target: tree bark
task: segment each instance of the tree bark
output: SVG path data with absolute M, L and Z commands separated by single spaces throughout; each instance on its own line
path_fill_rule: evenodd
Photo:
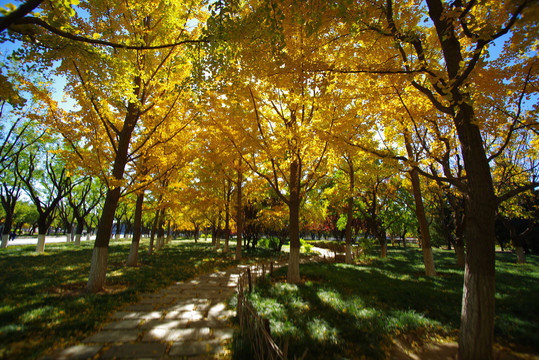
M 384 236 L 384 238 L 379 238 L 379 242 L 381 247 L 381 258 L 386 258 L 387 256 L 387 241 Z
M 153 221 L 150 237 L 150 242 L 148 250 L 148 254 L 151 255 L 152 255 L 154 248 L 154 243 L 157 230 L 158 223 L 159 219 L 159 210 L 157 210 L 155 214 L 154 223 Z
M 456 84 L 450 90 L 451 100 L 450 107 L 462 154 L 467 178 L 465 208 L 466 224 L 464 233 L 467 247 L 459 343 L 459 360 L 481 359 L 493 360 L 495 279 L 495 216 L 497 205 L 488 161 L 479 127 L 475 117 L 472 100 L 466 89 Z M 463 72 L 462 65 L 464 60 L 459 39 L 451 16 L 446 13 L 447 9 L 440 0 L 427 0 L 429 15 L 434 24 L 441 47 L 449 82 L 456 81 Z
M 141 192 L 137 194 L 137 198 L 135 208 L 134 224 L 133 233 L 132 243 L 130 249 L 127 261 L 127 266 L 133 267 L 137 266 L 138 260 L 138 253 L 140 244 L 140 240 L 142 231 L 142 211 L 144 199 L 144 189 Z
M 465 273 L 459 344 L 459 360 L 478 359 L 492 360 L 493 356 L 494 326 L 495 270 L 495 224 L 496 202 L 489 165 L 486 156 L 481 135 L 478 126 L 473 123 L 474 112 L 465 99 L 457 97 L 456 101 L 461 104 L 455 118 L 455 123 L 461 146 L 466 173 L 468 178 L 467 187 L 467 196 L 465 210 L 466 223 L 464 234 L 467 241 L 467 251 L 465 263 Z
M 96 293 L 102 290 L 105 284 L 107 265 L 108 248 L 110 240 L 116 207 L 117 204 L 120 197 L 120 188 L 116 187 L 107 191 L 103 209 L 97 230 L 96 238 L 93 251 L 89 278 L 86 287 L 86 292 L 91 293 Z
M 299 227 L 300 188 L 299 167 L 298 160 L 296 159 L 292 161 L 290 168 L 290 200 L 288 205 L 289 207 L 289 227 L 290 249 L 287 279 L 288 283 L 296 284 L 300 283 L 301 278 L 300 277 L 299 260 L 300 252 Z
M 164 227 L 165 213 L 165 209 L 161 209 L 159 219 L 157 234 L 157 243 L 156 250 L 161 250 L 164 246 Z
M 167 224 L 166 239 L 165 244 L 169 244 L 172 239 L 171 224 L 171 220 L 168 220 Z
M 2 235 L 2 239 L 1 248 L 7 248 L 9 237 L 9 233 L 7 234 L 3 233 Z
M 236 205 L 237 217 L 236 221 L 237 225 L 237 242 L 235 256 L 235 260 L 241 260 L 242 256 L 242 249 L 241 251 L 242 244 L 243 222 L 243 218 L 242 195 L 242 182 L 241 161 L 241 157 L 239 160 L 237 178 L 237 194 Z
M 103 210 L 100 218 L 93 252 L 89 278 L 86 287 L 86 291 L 90 293 L 95 293 L 103 289 L 105 282 L 107 267 L 108 248 L 112 231 L 114 216 L 121 193 L 121 187 L 117 186 L 112 188 L 107 189 Z M 132 134 L 139 116 L 137 106 L 133 101 L 128 104 L 126 117 L 121 131 L 119 135 L 118 146 L 113 166 L 112 177 L 118 181 L 123 179 L 125 167 L 127 163 L 129 146 Z M 134 94 L 137 99 L 141 90 L 141 77 L 136 77 L 134 81 L 135 87 Z
M 353 206 L 354 202 L 354 197 L 355 177 L 353 164 L 351 158 L 348 158 L 347 161 L 349 168 L 349 182 L 350 180 L 349 189 L 349 196 L 347 200 L 347 219 L 345 231 L 346 240 L 345 261 L 348 264 L 352 263 L 352 253 L 351 249 L 352 235 Z
M 41 231 L 38 235 L 38 240 L 36 248 L 36 250 L 34 250 L 38 253 L 43 253 L 45 248 L 45 242 L 46 234 L 42 234 Z
M 225 230 L 224 228 L 225 236 L 225 242 L 223 250 L 223 253 L 228 253 L 229 249 L 230 229 L 230 202 L 231 190 L 230 192 L 231 187 L 230 180 L 226 179 L 226 186 L 225 190 L 226 194 L 225 201 Z
M 84 219 L 77 219 L 77 224 L 75 234 L 75 244 L 76 246 L 80 246 L 81 244 L 81 238 L 85 223 L 83 220 Z

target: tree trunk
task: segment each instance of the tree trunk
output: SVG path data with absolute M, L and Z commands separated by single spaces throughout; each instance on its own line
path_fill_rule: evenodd
M 522 264 L 526 263 L 526 259 L 525 252 L 523 245 L 523 238 L 527 232 L 531 231 L 531 227 L 529 228 L 521 234 L 516 227 L 512 224 L 510 220 L 500 215 L 499 218 L 507 229 L 509 230 L 510 236 L 511 241 L 516 253 L 517 257 L 517 264 Z
M 161 250 L 164 246 L 164 227 L 165 213 L 165 209 L 161 209 L 159 217 L 159 220 L 157 234 L 157 243 L 156 250 Z
M 99 223 L 93 252 L 89 278 L 86 288 L 87 292 L 94 293 L 102 290 L 105 284 L 108 250 L 114 220 L 114 216 L 121 193 L 121 188 L 118 186 L 108 189 Z M 128 104 L 127 112 L 122 129 L 119 135 L 118 146 L 112 172 L 113 179 L 122 180 L 124 175 L 125 166 L 128 160 L 128 154 L 129 146 L 132 134 L 138 119 L 138 113 L 137 106 L 133 101 Z M 134 80 L 134 96 L 138 99 L 141 89 L 141 78 L 137 76 Z
M 350 180 L 349 189 L 350 193 L 347 202 L 347 219 L 345 231 L 346 241 L 345 259 L 345 263 L 349 264 L 352 263 L 352 253 L 351 249 L 352 235 L 352 229 L 353 211 L 355 179 L 354 173 L 354 169 L 352 159 L 348 158 L 347 160 L 349 167 L 349 182 Z
M 296 159 L 292 161 L 290 168 L 290 182 L 289 186 L 290 190 L 289 213 L 289 226 L 290 248 L 289 260 L 287 278 L 287 282 L 293 284 L 299 284 L 301 279 L 300 276 L 299 261 L 300 251 L 299 228 L 300 187 L 299 168 L 298 160 Z
M 230 229 L 230 199 L 231 193 L 230 189 L 231 187 L 230 180 L 226 179 L 226 185 L 225 212 L 225 230 L 224 228 L 225 236 L 225 242 L 223 250 L 223 253 L 228 253 L 229 249 Z
M 219 224 L 215 232 L 215 238 L 216 236 L 215 243 L 215 249 L 217 250 L 220 248 L 221 244 L 221 235 L 222 231 L 220 223 L 220 221 L 219 220 Z
M 150 242 L 148 250 L 148 254 L 151 255 L 152 255 L 154 248 L 154 244 L 159 218 L 160 211 L 158 209 L 155 214 L 154 223 L 153 221 L 150 237 Z
M 517 248 L 516 246 L 517 262 L 519 264 L 524 264 L 526 263 L 526 259 L 525 252 L 523 246 L 518 246 Z
M 416 215 L 419 224 L 422 241 L 422 249 L 426 276 L 436 276 L 436 272 L 431 243 L 430 233 L 427 220 L 422 197 L 419 175 L 416 167 L 413 167 L 409 173 L 411 178 L 413 197 L 414 195 L 415 209 Z M 415 155 L 412 148 L 410 136 L 407 130 L 405 128 L 404 133 L 405 144 L 409 159 L 415 159 Z
M 381 247 L 381 258 L 386 258 L 387 256 L 387 241 L 384 236 L 384 238 L 379 238 L 379 242 Z
M 2 239 L 1 248 L 7 248 L 9 237 L 9 233 L 7 234 L 3 233 L 2 235 Z
M 75 244 L 76 246 L 80 246 L 81 244 L 81 238 L 84 227 L 85 224 L 83 220 L 79 219 L 78 219 L 75 233 Z
M 14 207 L 16 203 L 16 198 L 9 195 L 1 196 L 1 200 L 5 215 L 4 220 L 4 226 L 3 230 L 1 248 L 7 248 L 8 244 L 9 237 L 13 223 L 13 213 Z
M 165 244 L 169 244 L 172 239 L 171 222 L 171 220 L 170 219 L 167 223 L 166 240 Z
M 455 211 L 455 250 L 457 257 L 457 267 L 464 269 L 465 267 L 465 251 L 464 240 L 465 216 L 458 211 Z
M 492 360 L 493 356 L 495 302 L 495 224 L 496 202 L 489 165 L 486 156 L 479 128 L 471 121 L 474 117 L 473 110 L 464 100 L 455 119 L 468 180 L 468 197 L 465 208 L 466 225 L 464 231 L 467 247 L 462 310 L 459 343 L 459 360 L 478 359 Z
M 38 220 L 38 240 L 35 252 L 39 253 L 43 253 L 45 248 L 45 240 L 47 231 L 49 227 L 47 223 L 46 217 L 44 213 L 40 214 L 40 218 Z
M 37 244 L 36 249 L 35 251 L 38 253 L 43 253 L 45 248 L 45 242 L 46 234 L 39 233 L 38 236 L 38 240 Z
M 466 218 L 465 235 L 467 249 L 459 341 L 459 360 L 481 359 L 493 360 L 495 279 L 495 216 L 497 203 L 492 182 L 491 173 L 478 123 L 475 117 L 472 100 L 467 90 L 455 84 L 450 90 L 451 99 L 450 108 L 460 144 L 467 179 L 466 188 L 465 214 Z M 447 9 L 440 0 L 427 0 L 429 15 L 435 26 L 444 59 L 449 82 L 457 81 L 463 70 L 462 65 L 463 61 L 462 48 L 451 16 L 446 13 Z
M 138 253 L 140 244 L 140 240 L 142 231 L 142 211 L 144 199 L 144 189 L 141 192 L 137 194 L 137 198 L 135 208 L 134 223 L 132 243 L 130 249 L 127 261 L 127 266 L 132 267 L 137 266 L 138 260 Z
M 237 223 L 237 242 L 235 256 L 235 260 L 241 260 L 242 256 L 242 249 L 241 251 L 242 243 L 243 224 L 242 197 L 242 182 L 241 161 L 240 157 L 238 166 L 237 183 L 237 196 L 236 205 L 237 217 L 236 221 Z
M 110 240 L 116 207 L 117 204 L 120 197 L 121 188 L 117 187 L 107 191 L 103 209 L 97 231 L 93 252 L 89 278 L 86 287 L 86 292 L 93 293 L 101 291 L 105 284 L 107 265 L 108 248 Z
M 115 240 L 119 240 L 120 239 L 121 225 L 120 221 L 117 221 L 116 225 L 116 229 Z

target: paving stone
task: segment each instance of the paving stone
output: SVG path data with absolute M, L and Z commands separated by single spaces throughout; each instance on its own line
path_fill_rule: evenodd
M 162 295 L 153 297 L 141 300 L 140 304 L 144 305 L 148 304 L 152 305 L 165 304 L 169 304 L 176 300 L 176 296 L 169 294 L 165 295 Z
M 165 308 L 167 312 L 180 312 L 196 310 L 195 309 L 198 304 L 192 301 L 187 301 L 189 302 L 176 303 L 169 306 Z
M 40 359 L 43 360 L 62 360 L 66 359 L 75 360 L 80 360 L 92 358 L 95 355 L 102 349 L 102 345 L 77 345 L 59 351 L 54 353 L 49 356 L 46 356 Z
M 133 344 L 129 344 L 115 345 L 105 352 L 101 358 L 106 359 L 132 359 L 134 358 L 139 359 L 144 358 L 153 359 L 157 359 L 161 358 L 164 354 L 166 350 L 167 345 L 158 343 L 135 343 Z
M 193 321 L 188 322 L 188 327 L 191 328 L 209 327 L 210 328 L 221 328 L 225 327 L 229 324 L 229 320 L 215 319 L 205 319 L 201 320 Z
M 179 319 L 183 319 L 193 321 L 200 320 L 205 318 L 205 314 L 203 312 L 199 311 L 191 311 L 187 312 L 184 312 L 179 314 L 178 317 Z
M 102 328 L 105 330 L 109 330 L 130 329 L 135 329 L 142 321 L 143 320 L 135 319 L 129 319 L 125 320 L 121 320 L 115 321 L 107 324 Z
M 143 342 L 166 341 L 175 341 L 198 340 L 209 339 L 210 335 L 210 328 L 189 328 L 187 329 L 152 329 L 147 332 L 144 336 L 142 340 Z
M 212 337 L 221 341 L 225 340 L 232 339 L 234 333 L 234 329 L 230 328 L 215 328 L 211 330 L 211 335 Z
M 141 325 L 141 329 L 155 329 L 153 328 L 168 329 L 185 328 L 188 326 L 189 322 L 188 320 L 176 320 L 158 319 L 154 319 L 156 320 L 151 320 L 146 322 Z
M 161 311 L 152 311 L 148 312 L 144 311 L 119 311 L 112 315 L 113 320 L 114 319 L 139 319 L 144 320 L 157 319 L 161 318 L 163 314 L 162 313 Z
M 224 302 L 215 302 L 214 304 L 213 302 L 208 310 L 208 316 L 217 316 L 227 309 L 228 307 L 226 303 Z
M 228 319 L 235 316 L 236 315 L 236 311 L 234 310 L 225 310 L 221 312 L 213 314 L 208 314 L 207 318 L 210 319 L 214 319 L 223 320 Z
M 144 304 L 134 304 L 129 306 L 125 308 L 125 311 L 139 312 L 143 312 L 150 311 L 154 310 L 154 304 L 146 303 L 142 303 Z
M 178 342 L 173 343 L 170 349 L 169 354 L 171 356 L 193 356 L 205 354 L 214 354 L 219 352 L 222 350 L 222 346 L 220 345 L 219 341 L 213 340 L 208 341 L 204 341 L 194 342 L 190 341 Z
M 139 334 L 139 330 L 130 330 L 125 329 L 121 330 L 104 330 L 97 333 L 83 340 L 84 343 L 108 343 L 125 342 L 134 341 L 138 338 Z

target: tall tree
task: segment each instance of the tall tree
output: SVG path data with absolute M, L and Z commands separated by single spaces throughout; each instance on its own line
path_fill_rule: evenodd
M 89 15 L 85 17 L 73 16 L 70 26 L 91 34 L 97 34 L 110 42 L 134 44 L 136 49 L 155 44 L 154 50 L 132 50 L 107 44 L 108 48 L 96 48 L 69 37 L 57 41 L 64 42 L 64 47 L 69 53 L 62 52 L 52 55 L 64 57 L 59 69 L 68 79 L 67 89 L 80 107 L 67 116 L 58 111 L 52 126 L 60 131 L 73 147 L 74 157 L 92 173 L 100 177 L 107 188 L 103 210 L 99 223 L 87 288 L 88 293 L 102 290 L 105 281 L 108 247 L 112 228 L 113 216 L 125 182 L 124 175 L 127 163 L 137 156 L 159 129 L 167 128 L 171 135 L 177 134 L 177 127 L 184 126 L 172 115 L 178 109 L 180 97 L 185 96 L 187 78 L 191 67 L 184 47 L 170 47 L 170 42 L 187 42 L 198 36 L 198 26 L 193 27 L 189 20 L 203 15 L 197 2 L 189 5 L 175 3 L 172 8 L 164 2 L 147 1 L 134 3 L 84 3 L 80 5 Z
M 67 194 L 71 189 L 72 183 L 64 163 L 59 160 L 57 155 L 50 152 L 53 149 L 45 148 L 42 143 L 41 149 L 34 147 L 31 152 L 19 155 L 16 161 L 16 172 L 24 185 L 24 189 L 36 207 L 39 214 L 38 223 L 39 234 L 36 248 L 36 252 L 43 252 L 45 247 L 45 239 L 47 232 L 55 217 L 55 212 L 59 203 Z

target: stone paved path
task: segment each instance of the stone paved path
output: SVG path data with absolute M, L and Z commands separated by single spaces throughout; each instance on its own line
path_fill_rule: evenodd
M 108 323 L 98 332 L 82 341 L 80 345 L 67 348 L 42 358 L 42 360 L 83 359 L 201 359 L 226 357 L 225 344 L 231 340 L 234 330 L 229 322 L 236 312 L 227 308 L 226 302 L 235 292 L 239 277 L 244 268 L 240 267 L 201 276 L 189 281 L 177 283 L 154 294 L 144 295 L 138 303 L 129 306 L 113 315 L 113 321 Z

